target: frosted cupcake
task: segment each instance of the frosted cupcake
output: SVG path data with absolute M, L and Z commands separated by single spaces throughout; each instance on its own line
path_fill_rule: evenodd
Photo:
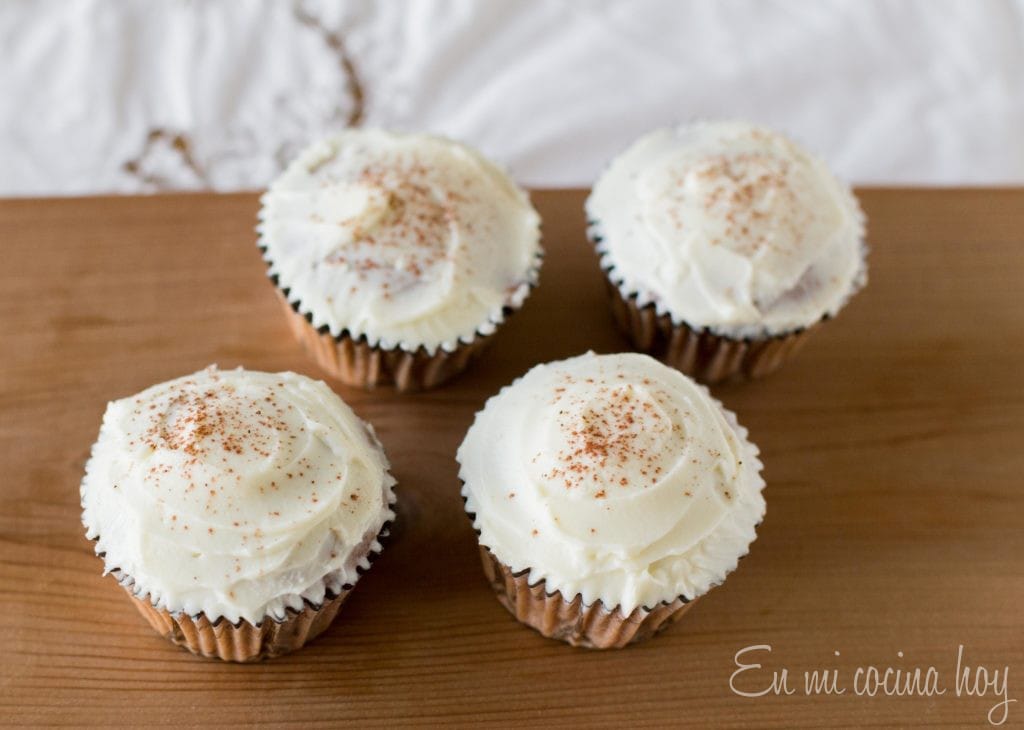
M 773 371 L 801 345 L 809 332 L 824 320 L 833 317 L 867 280 L 864 217 L 849 187 L 837 180 L 824 163 L 779 134 L 744 122 L 717 122 L 661 129 L 642 137 L 612 162 L 596 183 L 586 205 L 590 237 L 596 244 L 609 284 L 615 318 L 636 347 L 708 383 L 739 374 L 754 378 Z
M 765 511 L 758 451 L 733 415 L 691 379 L 643 354 L 596 355 L 590 354 L 538 366 L 491 398 L 477 415 L 457 453 L 466 507 L 478 532 L 484 570 L 502 604 L 519 620 L 548 637 L 591 648 L 615 648 L 645 638 L 682 616 L 692 602 L 723 580 L 747 551 Z
M 370 387 L 390 383 L 405 392 L 435 386 L 463 370 L 507 316 L 521 306 L 537 279 L 540 262 L 539 219 L 526 194 L 501 169 L 470 148 L 450 140 L 422 134 L 398 134 L 369 129 L 345 131 L 305 149 L 262 197 L 258 240 L 295 334 L 329 374 L 348 384 Z
M 362 571 L 367 569 L 393 516 L 393 482 L 384 453 L 373 432 L 324 383 L 291 373 L 276 374 L 211 368 L 109 403 L 81 485 L 84 526 L 108 572 L 115 576 L 132 597 L 135 605 L 160 634 L 200 655 L 247 662 L 296 649 L 328 627 Z

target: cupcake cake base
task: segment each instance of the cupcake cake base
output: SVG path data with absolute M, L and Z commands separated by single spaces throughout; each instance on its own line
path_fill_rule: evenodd
M 478 336 L 469 343 L 462 343 L 452 352 L 439 349 L 432 355 L 422 348 L 409 352 L 400 348 L 384 349 L 345 335 L 339 338 L 315 328 L 304 315 L 296 311 L 281 292 L 276 292 L 288 319 L 290 329 L 305 349 L 328 375 L 347 385 L 371 389 L 380 386 L 392 386 L 399 392 L 414 392 L 436 387 L 461 373 L 485 348 L 491 338 Z
M 184 613 L 173 613 L 154 607 L 147 597 L 132 596 L 134 605 L 156 631 L 176 645 L 184 648 L 199 656 L 235 662 L 253 662 L 282 655 L 300 648 L 326 630 L 336 616 L 350 591 L 344 589 L 339 595 L 327 598 L 319 607 L 308 603 L 299 611 L 289 611 L 289 615 L 282 622 L 267 618 L 257 625 L 244 620 L 235 625 L 224 619 L 211 621 L 203 614 L 194 617 Z
M 717 383 L 736 376 L 755 379 L 765 376 L 775 371 L 799 350 L 816 328 L 814 326 L 779 335 L 757 339 L 735 339 L 716 334 L 708 330 L 693 329 L 684 323 L 676 324 L 668 314 L 659 314 L 653 304 L 638 307 L 635 295 L 626 297 L 610 279 L 606 279 L 613 315 L 619 327 L 629 338 L 636 349 L 651 355 L 686 374 L 706 383 Z
M 545 581 L 529 586 L 528 572 L 515 573 L 481 544 L 480 555 L 485 575 L 492 586 L 500 603 L 520 622 L 529 626 L 548 638 L 560 640 L 573 646 L 594 649 L 620 648 L 647 639 L 680 619 L 696 601 L 678 598 L 668 603 L 661 603 L 651 609 L 640 606 L 625 616 L 619 609 L 609 610 L 598 601 L 587 607 L 579 594 L 569 601 L 559 592 L 547 593 Z

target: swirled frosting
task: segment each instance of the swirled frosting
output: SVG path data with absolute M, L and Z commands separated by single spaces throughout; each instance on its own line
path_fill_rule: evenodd
M 734 418 L 695 381 L 643 354 L 597 355 L 590 353 L 563 361 L 539 365 L 492 398 L 478 414 L 458 451 L 463 493 L 481 543 L 514 571 L 528 570 L 531 585 L 544 579 L 548 591 L 559 590 L 568 601 L 578 593 L 587 605 L 599 600 L 608 608 L 618 606 L 627 614 L 639 605 L 650 607 L 679 597 L 696 598 L 721 581 L 747 551 L 765 511 L 758 453 Z
M 262 197 L 260 244 L 278 285 L 301 313 L 309 315 L 314 326 L 327 328 L 337 337 L 344 332 L 385 348 L 452 350 L 478 335 L 490 334 L 504 319 L 506 308 L 519 308 L 536 280 L 540 253 L 538 216 L 525 193 L 503 171 L 474 150 L 453 141 L 423 134 L 398 134 L 375 130 L 348 130 L 305 149 Z
M 109 403 L 81 487 L 84 524 L 107 568 L 140 597 L 147 594 L 154 605 L 169 610 L 257 623 L 265 617 L 284 618 L 287 608 L 301 609 L 304 598 L 315 603 L 357 581 L 357 568 L 368 569 L 368 554 L 381 549 L 375 538 L 392 515 L 393 485 L 385 455 L 372 431 L 323 383 L 290 372 L 276 374 L 212 368 L 152 387 L 134 396 Z
M 744 122 L 719 122 L 660 129 L 640 138 L 607 168 L 595 185 L 585 207 L 604 267 L 625 296 L 636 295 L 641 307 L 653 302 L 660 314 L 669 314 L 674 322 L 709 328 L 728 337 L 753 337 L 785 333 L 814 324 L 823 317 L 835 315 L 848 298 L 866 282 L 863 215 L 849 187 L 839 182 L 823 163 L 781 135 Z

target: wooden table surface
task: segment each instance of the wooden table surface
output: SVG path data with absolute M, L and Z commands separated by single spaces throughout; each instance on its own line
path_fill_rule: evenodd
M 871 283 L 836 320 L 814 336 L 796 360 L 767 380 L 713 389 L 749 428 L 766 464 L 768 513 L 747 560 L 678 624 L 646 645 L 598 654 L 547 640 L 516 623 L 495 600 L 479 568 L 474 535 L 462 510 L 453 454 L 476 410 L 489 395 L 537 362 L 626 347 L 611 323 L 595 258 L 583 239 L 582 191 L 536 192 L 548 253 L 540 287 L 473 370 L 446 388 L 414 397 L 338 389 L 357 412 L 377 427 L 400 483 L 395 537 L 324 636 L 293 656 L 244 667 L 198 659 L 155 635 L 94 556 L 80 524 L 79 480 L 106 402 L 211 364 L 319 374 L 288 333 L 254 245 L 255 194 L 0 201 L 2 356 L 0 360 L 0 724 L 273 724 L 373 725 L 542 724 L 823 727 L 915 725 L 984 727 L 998 696 L 955 696 L 958 646 L 966 664 L 1008 671 L 1008 696 L 1024 700 L 1024 190 L 861 190 L 870 223 Z M 857 696 L 852 685 L 858 666 L 935 669 L 946 694 L 932 697 Z M 764 667 L 737 675 L 736 688 L 752 692 L 769 687 L 772 670 L 788 669 L 792 695 L 743 698 L 729 689 L 737 652 L 755 644 L 773 648 L 740 657 Z M 845 695 L 805 695 L 804 670 L 838 669 Z M 1024 701 L 1009 705 L 1008 727 L 1024 721 Z

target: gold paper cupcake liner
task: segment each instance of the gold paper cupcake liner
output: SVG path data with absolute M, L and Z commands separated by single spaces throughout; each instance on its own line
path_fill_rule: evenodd
M 409 352 L 400 348 L 384 349 L 369 343 L 364 339 L 356 339 L 346 334 L 336 337 L 313 326 L 309 319 L 294 308 L 280 290 L 275 289 L 288 318 L 290 329 L 306 350 L 327 374 L 347 385 L 368 388 L 391 386 L 403 393 L 414 392 L 435 387 L 449 380 L 465 370 L 490 342 L 491 336 L 478 335 L 468 343 L 460 343 L 454 351 L 449 352 L 439 348 L 433 355 L 422 348 Z
M 276 657 L 300 648 L 326 630 L 333 621 L 360 577 L 368 568 L 356 567 L 357 575 L 352 584 L 335 589 L 330 587 L 325 576 L 325 596 L 319 604 L 304 598 L 302 609 L 287 608 L 283 619 L 266 616 L 256 624 L 244 619 L 234 624 L 222 616 L 211 620 L 204 612 L 193 616 L 184 611 L 173 612 L 154 605 L 149 594 L 138 590 L 132 578 L 116 567 L 108 571 L 127 592 L 136 608 L 155 631 L 175 644 L 199 656 L 243 663 Z M 390 536 L 390 519 L 376 532 L 365 537 L 360 549 L 371 566 L 381 553 L 385 542 Z
M 277 621 L 268 617 L 257 626 L 245 620 L 236 625 L 222 618 L 211 622 L 203 613 L 193 617 L 184 612 L 174 613 L 154 607 L 147 596 L 131 595 L 134 605 L 156 631 L 175 644 L 201 656 L 235 662 L 251 662 L 278 656 L 298 649 L 328 628 L 351 590 L 343 589 L 339 595 L 328 597 L 318 606 L 307 602 L 301 611 L 289 611 L 285 620 Z
M 696 601 L 677 598 L 670 602 L 663 602 L 652 608 L 638 607 L 625 616 L 618 607 L 610 611 L 599 601 L 589 606 L 584 605 L 579 593 L 570 602 L 558 591 L 548 594 L 544 580 L 532 586 L 528 582 L 528 571 L 516 573 L 496 558 L 485 546 L 480 545 L 480 555 L 485 575 L 492 586 L 500 603 L 520 622 L 534 629 L 547 638 L 561 640 L 573 646 L 595 649 L 621 648 L 648 638 L 680 619 Z
M 817 325 L 771 337 L 735 339 L 716 334 L 710 331 L 694 329 L 684 323 L 675 324 L 669 314 L 659 314 L 653 304 L 638 306 L 636 296 L 625 296 L 607 273 L 606 282 L 609 292 L 613 315 L 619 327 L 630 339 L 634 347 L 705 383 L 717 383 L 736 376 L 754 379 L 763 377 L 775 371 L 801 348 Z

